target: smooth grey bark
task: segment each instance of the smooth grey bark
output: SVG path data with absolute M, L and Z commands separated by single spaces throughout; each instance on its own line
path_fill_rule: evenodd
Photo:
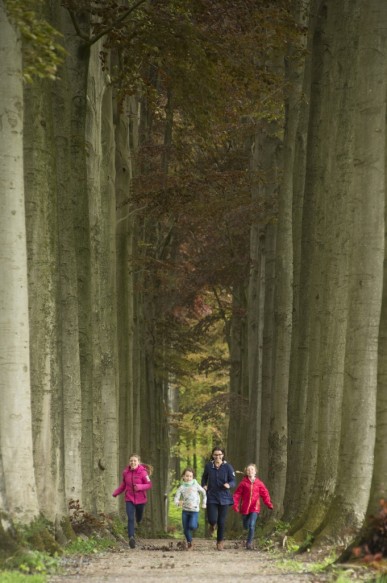
M 26 214 L 28 261 L 31 377 L 31 395 L 34 447 L 34 461 L 38 492 L 39 506 L 46 517 L 53 521 L 66 515 L 66 508 L 63 483 L 64 451 L 62 425 L 61 372 L 57 333 L 58 327 L 58 238 L 57 204 L 54 151 L 52 145 L 54 140 L 52 118 L 52 105 L 51 100 L 52 82 L 41 82 L 35 81 L 32 86 L 25 87 L 24 101 L 25 105 L 24 149 L 25 156 L 24 175 L 26 198 Z
M 230 377 L 230 382 L 229 399 L 230 397 L 228 432 L 227 437 L 227 459 L 234 464 L 240 464 L 242 468 L 246 458 L 247 450 L 247 432 L 241 433 L 240 428 L 245 427 L 248 421 L 249 393 L 247 361 L 247 320 L 246 316 L 247 304 L 246 290 L 244 285 L 242 284 L 233 288 L 232 303 L 232 312 L 229 331 Z
M 29 341 L 29 326 L 25 202 L 23 175 L 23 88 L 21 43 L 19 33 L 9 21 L 3 0 L 0 4 L 0 116 L 2 137 L 0 141 L 0 215 L 1 219 L 0 238 L 0 389 L 2 401 L 0 409 L 0 497 L 1 511 L 16 522 L 27 523 L 37 516 L 39 511 L 33 457 Z
M 310 135 L 308 140 L 310 161 L 308 166 L 306 204 L 309 200 L 309 193 L 315 191 L 319 200 L 317 217 L 314 223 L 316 250 L 312 255 L 307 242 L 304 249 L 305 255 L 321 274 L 312 271 L 310 294 L 312 298 L 311 342 L 309 358 L 311 363 L 309 379 L 308 401 L 314 410 L 307 410 L 310 418 L 315 420 L 315 426 L 310 424 L 308 428 L 313 434 L 306 435 L 306 441 L 314 445 L 308 447 L 304 461 L 306 471 L 302 477 L 302 496 L 305 502 L 310 501 L 309 509 L 304 502 L 306 520 L 297 537 L 304 538 L 306 533 L 314 532 L 323 521 L 335 487 L 338 456 L 347 318 L 347 284 L 350 229 L 348 214 L 351 148 L 351 92 L 345 90 L 347 80 L 334 84 L 330 80 L 340 67 L 337 57 L 341 44 L 348 43 L 351 36 L 351 27 L 347 25 L 349 21 L 341 14 L 332 14 L 331 7 L 322 2 L 317 17 L 317 25 L 313 49 Z M 316 419 L 316 408 L 312 406 L 314 400 L 318 400 L 318 423 Z M 306 206 L 306 220 L 310 216 L 311 206 Z M 312 466 L 316 473 L 312 490 L 311 483 L 313 478 Z M 339 33 L 335 34 L 338 26 L 342 26 Z M 317 429 L 317 451 L 315 446 Z
M 271 398 L 270 392 L 263 397 L 264 344 L 265 328 L 265 316 L 268 312 L 267 305 L 271 301 L 266 296 L 266 283 L 267 279 L 266 266 L 268 254 L 267 249 L 272 241 L 270 224 L 270 216 L 265 222 L 252 224 L 250 235 L 250 269 L 247 293 L 247 338 L 249 401 L 249 434 L 245 456 L 256 463 L 262 476 L 262 467 L 260 454 L 262 442 L 267 442 L 268 430 L 263 441 L 261 437 L 266 415 L 270 419 L 267 408 Z M 279 164 L 278 156 L 279 140 L 275 135 L 277 129 L 276 125 L 262 122 L 255 133 L 250 164 L 252 173 L 252 203 L 262 204 L 264 200 L 268 204 L 275 199 L 279 180 L 278 176 Z M 268 278 L 273 277 L 269 269 Z M 265 353 L 266 358 L 270 359 L 269 354 Z
M 376 407 L 376 428 L 373 475 L 369 502 L 368 506 L 367 515 L 375 515 L 379 507 L 379 501 L 384 498 L 387 488 L 387 458 L 385 450 L 385 445 L 387 438 L 387 329 L 387 268 L 386 253 L 387 247 L 386 218 L 386 199 L 385 202 L 385 253 L 383 273 L 383 290 L 381 314 L 379 329 L 378 352 L 377 398 Z
M 290 54 L 285 74 L 289 87 L 286 102 L 287 107 L 285 125 L 283 160 L 283 171 L 278 200 L 278 223 L 276 245 L 276 275 L 274 305 L 274 377 L 273 381 L 275 389 L 272 394 L 271 414 L 269 440 L 269 486 L 276 510 L 277 516 L 282 514 L 285 491 L 287 463 L 288 424 L 287 413 L 292 334 L 293 300 L 293 207 L 294 186 L 293 181 L 297 132 L 299 121 L 300 104 L 302 92 L 303 68 L 291 60 L 292 54 Z
M 299 496 L 305 443 L 305 434 L 307 395 L 307 376 L 309 357 L 308 345 L 309 341 L 310 272 L 312 263 L 310 257 L 313 246 L 310 240 L 305 244 L 305 237 L 311 238 L 309 230 L 314 222 L 313 217 L 315 209 L 309 207 L 309 215 L 305 216 L 306 205 L 304 200 L 308 135 L 311 74 L 311 61 L 309 57 L 312 46 L 315 24 L 313 16 L 315 9 L 314 3 L 308 2 L 309 7 L 305 4 L 303 15 L 299 15 L 299 19 L 308 30 L 307 37 L 303 39 L 306 50 L 299 65 L 303 67 L 302 98 L 300 104 L 299 122 L 296 135 L 294 171 L 293 181 L 294 185 L 293 208 L 293 250 L 294 260 L 292 340 L 289 379 L 288 418 L 288 453 L 287 462 L 288 466 L 284 507 L 284 520 L 289 521 L 299 513 L 306 499 Z
M 55 3 L 53 7 L 53 24 L 63 35 L 67 56 L 59 72 L 60 80 L 54 84 L 53 113 L 55 140 L 56 174 L 58 203 L 59 275 L 60 292 L 59 305 L 60 316 L 59 345 L 61 356 L 64 446 L 65 493 L 67 500 L 77 499 L 83 507 L 92 508 L 92 501 L 89 493 L 84 498 L 83 481 L 91 476 L 90 450 L 92 432 L 91 415 L 91 397 L 82 391 L 86 381 L 85 369 L 89 370 L 90 355 L 87 351 L 87 341 L 91 338 L 85 322 L 89 315 L 80 313 L 85 306 L 85 292 L 89 271 L 84 261 L 89 249 L 85 236 L 85 230 L 79 221 L 88 220 L 88 210 L 83 203 L 86 192 L 85 141 L 84 125 L 85 119 L 86 84 L 88 64 L 88 51 L 83 51 L 68 14 L 59 4 Z
M 259 450 L 259 476 L 266 482 L 268 481 L 269 467 L 269 440 L 273 384 L 274 372 L 273 368 L 274 364 L 274 304 L 276 240 L 277 224 L 273 222 L 266 225 L 265 232 L 265 298 L 264 321 L 262 356 L 262 407 L 260 419 L 261 426 Z
M 116 367 L 117 357 L 117 334 L 115 269 L 116 265 L 115 242 L 116 217 L 114 184 L 115 180 L 115 149 L 112 104 L 113 97 L 106 74 L 102 71 L 99 60 L 99 53 L 102 48 L 102 40 L 91 47 L 88 74 L 86 123 L 85 132 L 86 147 L 88 155 L 86 160 L 87 182 L 87 190 L 89 205 L 91 278 L 90 283 L 91 303 L 93 307 L 91 311 L 91 323 L 92 383 L 93 410 L 92 471 L 93 479 L 89 480 L 93 504 L 93 510 L 97 512 L 111 512 L 117 507 L 110 493 L 116 488 L 118 468 L 118 372 Z
M 385 25 L 387 21 L 387 6 L 382 0 L 374 0 L 369 2 L 348 3 L 345 15 L 352 19 L 357 41 L 353 67 L 355 76 L 353 90 L 355 106 L 353 110 L 353 152 L 350 190 L 351 200 L 350 213 L 353 218 L 353 234 L 348 276 L 348 318 L 345 354 L 343 407 L 338 474 L 334 499 L 330 508 L 326 526 L 320 535 L 320 539 L 350 539 L 363 522 L 369 499 L 373 467 L 373 457 L 375 438 L 377 380 L 377 348 L 382 296 L 384 249 L 384 235 L 386 116 L 386 44 Z M 348 47 L 342 46 L 341 58 L 348 58 Z

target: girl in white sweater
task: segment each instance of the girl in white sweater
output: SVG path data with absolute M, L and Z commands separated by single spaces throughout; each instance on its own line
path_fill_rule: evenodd
M 182 474 L 182 482 L 177 491 L 174 498 L 175 505 L 182 507 L 182 522 L 184 534 L 187 542 L 187 550 L 193 550 L 192 538 L 194 529 L 195 531 L 198 527 L 198 523 L 200 504 L 200 494 L 202 494 L 202 508 L 206 508 L 206 491 L 199 484 L 194 477 L 194 470 L 191 468 L 186 468 Z

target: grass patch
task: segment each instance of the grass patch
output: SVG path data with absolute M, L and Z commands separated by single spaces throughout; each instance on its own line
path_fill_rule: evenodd
M 17 571 L 5 571 L 0 573 L 0 583 L 45 583 L 47 579 L 45 575 L 26 575 L 21 573 Z
M 101 552 L 115 548 L 117 544 L 116 542 L 110 539 L 93 536 L 86 539 L 79 537 L 69 543 L 65 548 L 65 554 L 69 555 L 78 554 L 93 554 Z

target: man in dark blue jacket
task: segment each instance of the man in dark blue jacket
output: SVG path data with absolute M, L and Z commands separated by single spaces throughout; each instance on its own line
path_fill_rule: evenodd
M 212 451 L 211 460 L 205 466 L 202 477 L 201 484 L 207 491 L 207 514 L 210 527 L 210 532 L 212 535 L 217 526 L 217 549 L 222 552 L 224 543 L 223 544 L 226 518 L 228 507 L 233 504 L 233 498 L 229 488 L 235 487 L 235 473 L 233 468 L 228 462 L 224 460 L 225 453 L 223 448 L 215 447 Z

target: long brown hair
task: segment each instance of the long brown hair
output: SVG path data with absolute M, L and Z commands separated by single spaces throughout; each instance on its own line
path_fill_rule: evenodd
M 138 460 L 140 465 L 142 465 L 146 470 L 149 476 L 151 476 L 153 473 L 153 466 L 147 463 L 143 462 L 142 461 L 140 456 L 136 453 L 132 453 L 129 457 L 129 459 L 132 457 L 136 457 Z

